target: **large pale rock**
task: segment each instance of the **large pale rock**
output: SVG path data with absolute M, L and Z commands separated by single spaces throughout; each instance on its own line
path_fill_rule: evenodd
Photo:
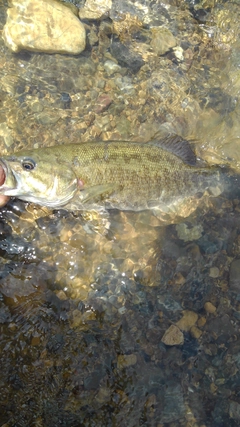
M 112 0 L 86 0 L 84 7 L 80 9 L 79 14 L 80 18 L 83 19 L 99 19 L 104 15 L 111 10 L 112 4 Z
M 34 51 L 50 53 L 58 53 L 79 54 L 84 50 L 86 37 L 85 33 L 85 29 L 83 25 L 70 9 L 54 0 L 11 0 L 11 6 L 7 12 L 7 21 L 3 31 L 3 37 L 6 44 L 12 51 L 17 52 L 23 49 Z

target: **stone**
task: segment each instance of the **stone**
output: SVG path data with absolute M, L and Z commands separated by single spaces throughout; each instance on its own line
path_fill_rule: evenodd
M 185 242 L 190 241 L 197 240 L 202 236 L 203 228 L 201 225 L 196 225 L 192 227 L 188 227 L 187 224 L 183 223 L 181 223 L 176 225 L 176 229 L 179 239 L 183 240 Z
M 122 369 L 127 367 L 135 365 L 137 362 L 137 356 L 134 354 L 130 354 L 128 355 L 119 355 L 117 359 L 117 365 L 118 369 Z
M 95 103 L 94 111 L 98 114 L 103 113 L 101 112 L 106 111 L 113 101 L 113 100 L 109 95 L 105 94 L 101 94 L 97 99 Z
M 112 44 L 111 45 L 111 53 L 113 57 L 117 60 L 120 65 L 129 68 L 133 73 L 137 73 L 139 70 L 145 63 L 141 55 L 140 55 L 134 51 L 129 47 L 118 41 L 113 40 Z
M 112 4 L 112 0 L 86 0 L 84 7 L 80 9 L 79 13 L 79 17 L 82 19 L 91 19 L 96 20 L 102 18 L 104 14 L 105 15 L 111 10 Z
M 184 342 L 184 336 L 182 332 L 177 326 L 173 325 L 171 325 L 166 331 L 163 336 L 161 340 L 165 345 L 173 346 L 176 345 L 182 345 Z
M 224 342 L 224 343 L 232 336 L 237 334 L 236 328 L 234 326 L 231 321 L 231 318 L 226 314 L 224 314 L 224 315 L 220 317 L 214 318 L 208 323 L 207 324 L 207 328 L 206 328 L 210 334 L 215 338 L 213 339 L 217 339 L 222 338 L 218 341 L 220 342 Z
M 194 326 L 198 319 L 198 317 L 197 313 L 194 312 L 189 310 L 187 310 L 183 312 L 183 316 L 176 324 L 176 326 L 180 328 L 183 331 L 188 331 Z
M 206 323 L 206 318 L 204 317 L 200 317 L 197 322 L 198 327 L 203 327 Z
M 199 339 L 202 334 L 202 332 L 198 327 L 194 326 L 192 326 L 190 330 L 190 333 L 193 338 Z
M 7 47 L 14 52 L 18 52 L 23 49 L 31 51 L 50 53 L 72 54 L 77 55 L 85 49 L 86 38 L 85 29 L 83 25 L 70 9 L 66 7 L 62 4 L 54 0 L 38 0 L 37 2 L 33 0 L 12 0 L 11 7 L 7 11 L 7 21 L 3 29 L 3 38 Z
M 116 73 L 117 73 L 121 72 L 122 68 L 115 62 L 111 60 L 106 60 L 104 64 L 104 68 L 108 75 L 110 76 Z
M 152 39 L 150 44 L 154 52 L 158 55 L 163 55 L 167 52 L 172 48 L 176 46 L 177 43 L 175 38 L 171 32 L 167 28 L 161 27 L 157 27 L 159 28 L 153 28 L 152 31 Z
M 216 307 L 210 302 L 206 302 L 204 305 L 204 310 L 205 308 L 206 312 L 212 314 L 216 312 Z
M 229 280 L 229 286 L 231 290 L 238 291 L 240 290 L 240 259 L 236 259 L 234 260 L 233 260 L 230 267 Z
M 185 416 L 186 412 L 185 404 L 184 402 L 182 386 L 180 384 L 171 382 L 169 381 L 166 388 L 164 393 L 163 404 L 163 410 L 161 411 L 160 420 L 163 423 L 171 423 L 175 422 L 174 426 L 180 418 Z
M 209 276 L 213 278 L 215 278 L 219 277 L 219 268 L 217 267 L 211 267 L 209 272 Z
M 229 409 L 229 413 L 230 417 L 239 421 L 240 421 L 240 404 L 236 401 L 230 401 Z

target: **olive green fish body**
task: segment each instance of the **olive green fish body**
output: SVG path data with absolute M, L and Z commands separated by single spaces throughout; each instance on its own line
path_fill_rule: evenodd
M 1 161 L 6 177 L 4 184 L 0 188 L 0 194 L 15 196 L 25 200 L 56 208 L 62 206 L 74 206 L 81 209 L 104 208 L 113 208 L 138 211 L 139 210 L 161 208 L 166 209 L 174 203 L 181 202 L 203 192 L 219 179 L 219 169 L 197 166 L 195 157 L 187 142 L 178 137 L 171 137 L 166 140 L 146 143 L 103 141 L 64 145 L 32 150 L 21 151 L 10 156 L 3 157 Z
M 172 199 L 188 197 L 204 190 L 208 186 L 209 176 L 212 178 L 214 172 L 208 168 L 201 168 L 184 163 L 182 159 L 158 146 L 153 143 L 139 144 L 129 142 L 111 143 L 100 142 L 98 143 L 89 143 L 81 146 L 76 151 L 74 157 L 69 157 L 69 161 L 78 178 L 83 182 L 83 186 L 87 189 L 101 185 L 106 185 L 106 189 L 107 193 L 107 184 L 114 184 L 112 189 L 110 185 L 110 194 L 104 194 L 103 195 L 104 200 L 108 207 L 122 209 L 139 210 L 148 209 L 161 203 L 168 202 Z

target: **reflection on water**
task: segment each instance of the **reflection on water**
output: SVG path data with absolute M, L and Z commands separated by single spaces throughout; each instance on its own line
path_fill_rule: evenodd
M 239 303 L 240 239 L 240 194 L 236 187 L 226 194 L 212 199 L 179 225 L 164 226 L 149 212 L 138 213 L 111 211 L 108 217 L 100 220 L 94 213 L 83 215 L 62 210 L 53 212 L 14 200 L 0 210 L 0 425 L 9 427 L 100 426 L 153 427 L 168 426 L 201 427 L 238 426 L 240 421 L 239 329 L 240 311 Z M 239 28 L 239 6 L 237 2 L 209 2 L 208 7 L 205 2 L 165 2 L 165 6 L 155 1 L 148 16 L 148 21 L 131 42 L 145 64 L 138 70 L 115 56 L 119 41 L 110 35 L 107 23 L 90 23 L 89 48 L 78 57 L 26 53 L 12 55 L 0 39 L 1 52 L 0 69 L 1 91 L 0 129 L 1 147 L 3 154 L 25 146 L 34 147 L 99 139 L 123 139 L 148 140 L 163 127 L 195 140 L 197 153 L 211 162 L 229 163 L 239 171 Z M 156 53 L 157 39 L 152 43 L 149 27 L 166 24 L 177 39 L 180 48 L 161 55 Z M 1 27 L 5 21 L 5 8 L 1 6 Z M 122 8 L 127 11 L 128 2 L 122 2 Z

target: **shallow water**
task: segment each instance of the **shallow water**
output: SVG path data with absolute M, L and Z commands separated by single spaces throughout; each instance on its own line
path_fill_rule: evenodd
M 239 326 L 240 316 L 238 275 L 240 250 L 240 194 L 237 187 L 230 192 L 209 200 L 181 224 L 164 226 L 150 213 L 110 212 L 108 217 L 99 218 L 94 212 L 83 215 L 60 210 L 54 212 L 14 200 L 0 210 L 0 255 L 1 259 L 0 290 L 0 425 L 12 427 L 45 426 L 127 426 L 167 426 L 201 427 L 239 426 L 240 421 Z M 240 164 L 239 137 L 239 4 L 235 2 L 198 3 L 191 2 L 152 2 L 148 14 L 143 18 L 136 4 L 116 1 L 116 7 L 126 12 L 130 6 L 144 23 L 144 32 L 133 36 L 130 45 L 140 53 L 146 62 L 138 71 L 121 63 L 119 69 L 112 73 L 113 49 L 116 39 L 104 31 L 104 24 L 89 23 L 99 42 L 89 44 L 87 50 L 77 57 L 27 53 L 12 54 L 1 41 L 0 79 L 1 83 L 0 135 L 2 153 L 9 153 L 19 148 L 44 146 L 99 139 L 147 140 L 167 128 L 193 141 L 198 155 L 212 163 L 230 163 L 238 172 Z M 161 57 L 149 48 L 149 28 L 157 23 L 166 24 L 181 44 L 184 60 L 178 60 L 173 50 Z M 167 345 L 164 335 L 171 325 L 176 325 L 183 334 L 181 344 Z M 5 21 L 5 6 L 1 4 L 1 29 Z

